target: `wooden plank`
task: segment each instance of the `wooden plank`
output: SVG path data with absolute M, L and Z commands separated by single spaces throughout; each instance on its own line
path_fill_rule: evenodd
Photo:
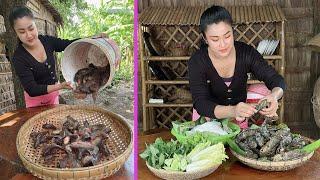
M 190 59 L 190 56 L 173 57 L 167 56 L 147 56 L 143 58 L 145 59 L 143 60 L 152 61 L 173 61 L 182 60 L 186 61 Z M 263 56 L 264 59 L 269 60 L 278 60 L 282 59 L 282 56 L 280 55 L 272 55 L 268 56 Z
M 291 74 L 300 73 L 298 74 L 306 72 L 310 72 L 310 67 L 308 66 L 302 66 L 294 67 L 286 66 L 286 68 L 285 73 L 287 74 Z
M 165 80 L 146 80 L 145 83 L 148 84 L 165 84 L 169 85 L 176 84 L 189 84 L 189 81 L 187 80 L 175 80 L 171 81 Z
M 190 59 L 190 56 L 174 57 L 158 56 L 151 56 L 147 57 L 144 57 L 144 60 L 157 61 L 174 61 L 181 60 L 185 60 L 185 61 Z
M 153 103 L 155 104 L 151 103 L 147 103 L 146 106 L 147 107 L 193 107 L 193 105 L 191 104 L 172 104 L 174 103 L 169 104 L 165 104 Z
M 146 75 L 145 65 L 144 61 L 140 61 L 141 65 L 140 70 L 141 70 L 141 74 L 142 86 L 141 85 L 142 91 L 142 101 L 143 117 L 142 115 L 143 121 L 143 130 L 146 131 L 148 130 L 147 113 L 146 106 L 145 108 L 147 92 L 146 90 L 146 86 L 145 82 L 146 78 L 145 73 Z M 144 52 L 144 49 L 142 37 L 142 29 L 140 24 L 138 29 L 139 39 L 139 46 L 140 52 Z M 140 53 L 140 59 L 143 59 L 144 57 L 143 53 Z
M 248 79 L 247 84 L 260 84 L 264 82 L 257 80 L 256 80 L 249 80 Z

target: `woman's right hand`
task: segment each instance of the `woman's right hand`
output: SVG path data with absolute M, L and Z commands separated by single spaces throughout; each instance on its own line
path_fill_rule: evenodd
M 246 118 L 251 117 L 254 113 L 258 112 L 257 111 L 254 106 L 250 105 L 246 103 L 241 102 L 237 104 L 234 108 L 234 117 L 235 117 L 237 121 L 244 121 L 245 119 Z
M 59 89 L 73 89 L 71 85 L 71 82 L 63 82 L 59 84 Z

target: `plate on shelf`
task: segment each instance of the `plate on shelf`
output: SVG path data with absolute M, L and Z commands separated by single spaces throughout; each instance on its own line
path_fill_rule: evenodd
M 276 40 L 273 48 L 270 54 L 271 55 L 273 55 L 278 46 L 278 45 L 280 41 L 281 40 Z
M 266 42 L 267 41 L 264 40 L 260 41 L 260 42 L 257 49 L 260 54 L 262 55 L 265 49 Z
M 273 48 L 274 44 L 274 40 L 270 40 L 269 43 L 268 50 L 267 48 L 266 55 L 270 55 L 271 52 Z

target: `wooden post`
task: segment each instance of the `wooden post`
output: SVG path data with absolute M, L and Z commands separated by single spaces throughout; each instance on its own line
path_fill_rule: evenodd
M 143 123 L 143 131 L 147 131 L 148 130 L 147 121 L 146 102 L 146 87 L 145 80 L 146 82 L 145 71 L 145 67 L 144 56 L 143 51 L 144 53 L 143 47 L 142 32 L 141 24 L 139 24 L 138 34 L 139 36 L 139 42 L 140 62 L 141 77 L 142 99 L 142 105 L 143 117 L 142 115 Z
M 280 51 L 282 58 L 280 70 L 280 73 L 284 78 L 285 74 L 285 25 L 285 21 L 282 21 L 281 24 L 281 29 L 280 34 L 281 32 L 281 38 Z M 283 123 L 284 121 L 284 95 L 281 100 L 280 115 L 280 122 Z

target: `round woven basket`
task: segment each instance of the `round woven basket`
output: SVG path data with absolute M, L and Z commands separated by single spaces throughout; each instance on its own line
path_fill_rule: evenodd
M 192 172 L 185 172 L 173 171 L 169 171 L 161 169 L 157 169 L 150 166 L 149 166 L 147 162 L 146 164 L 150 171 L 152 171 L 154 175 L 163 179 L 165 179 L 172 180 L 170 179 L 179 180 L 187 180 L 198 179 L 207 176 L 215 171 L 220 165 L 215 166 L 198 171 Z
M 49 110 L 45 111 L 29 119 L 21 128 L 18 133 L 16 143 L 18 154 L 24 165 L 33 175 L 43 179 L 99 179 L 107 177 L 118 171 L 123 165 L 128 158 L 132 150 L 132 143 L 133 141 L 131 128 L 122 116 L 116 114 L 93 106 L 83 106 L 77 105 L 73 106 L 65 105 Z M 57 153 L 55 160 L 48 164 L 44 163 L 44 159 L 41 155 L 41 147 L 33 148 L 33 144 L 29 133 L 36 131 L 41 131 L 43 123 L 52 123 L 58 128 L 62 126 L 63 121 L 68 115 L 72 116 L 76 120 L 80 121 L 80 125 L 85 119 L 91 124 L 97 124 L 101 123 L 112 129 L 106 142 L 106 143 L 110 152 L 110 156 L 102 158 L 98 165 L 79 168 L 56 168 L 59 160 L 63 157 L 62 153 Z
M 269 161 L 267 162 L 263 161 L 259 161 L 255 159 L 248 158 L 237 153 L 230 149 L 231 153 L 237 158 L 244 164 L 255 169 L 263 170 L 268 171 L 286 171 L 300 166 L 307 162 L 312 156 L 315 153 L 313 152 L 308 154 L 300 158 L 288 161 L 281 161 L 277 162 Z

